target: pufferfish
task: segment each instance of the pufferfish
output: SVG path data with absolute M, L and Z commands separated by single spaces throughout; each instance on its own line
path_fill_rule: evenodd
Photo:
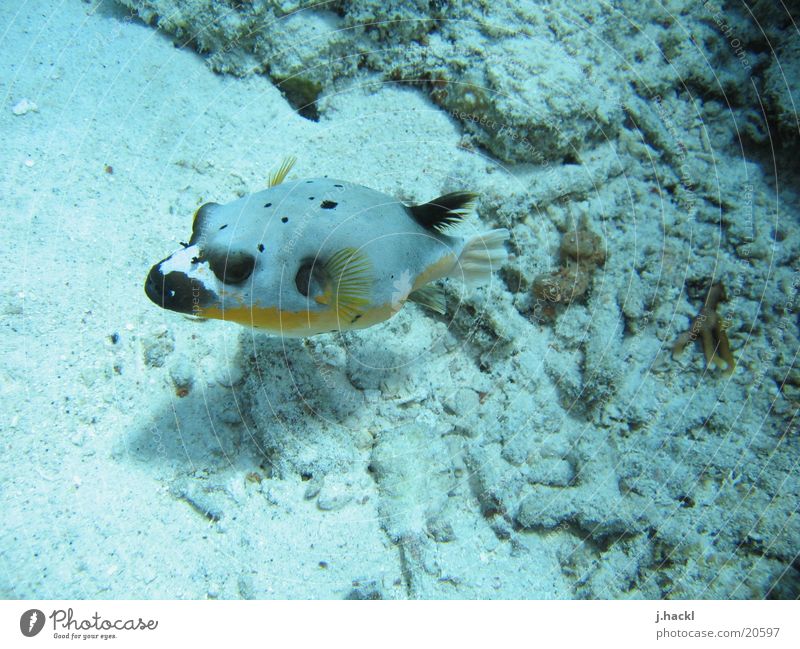
M 365 328 L 392 318 L 408 299 L 439 313 L 445 313 L 444 293 L 435 281 L 447 277 L 459 278 L 468 284 L 488 278 L 508 257 L 503 243 L 509 238 L 508 229 L 496 229 L 468 237 L 458 236 L 456 227 L 473 210 L 476 194 L 464 191 L 450 193 L 423 204 L 410 206 L 377 191 L 341 180 L 321 178 L 283 182 L 295 160 L 289 157 L 269 179 L 269 188 L 226 204 L 206 203 L 194 215 L 191 238 L 181 249 L 152 267 L 145 281 L 145 294 L 160 307 L 193 316 L 231 321 L 285 336 L 304 337 L 326 332 Z

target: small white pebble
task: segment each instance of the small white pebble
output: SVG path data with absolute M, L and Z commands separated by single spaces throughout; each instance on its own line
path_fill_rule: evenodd
M 31 159 L 26 159 L 24 163 L 25 166 L 31 168 L 29 167 L 33 167 L 35 165 L 35 161 Z
M 134 325 L 131 323 L 126 323 L 125 328 L 128 331 L 133 331 L 134 329 Z
M 38 107 L 35 103 L 31 101 L 24 97 L 23 99 L 13 106 L 12 111 L 14 115 L 19 116 L 24 115 L 30 112 L 38 112 Z

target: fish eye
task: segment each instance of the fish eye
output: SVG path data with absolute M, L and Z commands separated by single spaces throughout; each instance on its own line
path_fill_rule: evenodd
M 221 255 L 209 261 L 211 269 L 219 280 L 226 284 L 238 284 L 243 282 L 250 277 L 254 269 L 255 263 L 255 257 L 243 252 L 233 252 L 227 255 Z
M 301 264 L 296 275 L 295 280 L 296 287 L 299 293 L 305 297 L 322 292 L 324 278 L 322 275 L 322 270 L 319 262 L 315 263 L 315 260 L 307 260 Z

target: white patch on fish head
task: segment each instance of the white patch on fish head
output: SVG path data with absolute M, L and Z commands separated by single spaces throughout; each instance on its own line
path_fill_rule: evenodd
M 200 250 L 199 245 L 195 244 L 179 250 L 169 257 L 161 262 L 159 266 L 162 273 L 166 275 L 171 272 L 179 272 L 185 274 L 190 278 L 198 281 L 204 284 L 208 284 L 212 273 L 210 268 L 208 262 L 200 259 Z

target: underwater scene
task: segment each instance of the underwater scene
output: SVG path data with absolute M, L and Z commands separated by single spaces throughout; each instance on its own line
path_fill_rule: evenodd
M 800 3 L 796 0 L 501 0 L 26 0 L 0 3 L 2 275 L 1 344 L 0 595 L 6 599 L 795 599 L 800 597 L 800 117 Z

